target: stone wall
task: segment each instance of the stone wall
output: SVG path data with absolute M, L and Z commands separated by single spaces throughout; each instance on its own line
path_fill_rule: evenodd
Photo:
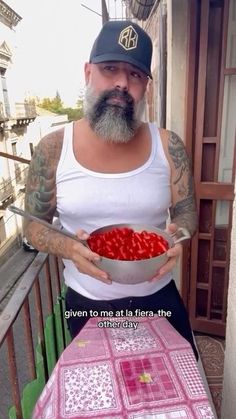
M 166 127 L 175 132 L 184 140 L 185 106 L 186 72 L 187 42 L 187 0 L 179 0 L 178 2 L 171 0 L 167 0 L 167 102 Z

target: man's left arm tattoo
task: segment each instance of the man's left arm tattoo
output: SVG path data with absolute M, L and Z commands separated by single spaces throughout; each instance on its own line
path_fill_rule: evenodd
M 172 206 L 170 209 L 170 213 L 171 221 L 177 224 L 178 226 L 187 228 L 191 235 L 196 231 L 198 223 L 193 179 L 190 161 L 185 149 L 185 147 L 181 139 L 174 132 L 169 132 L 169 136 L 168 147 L 169 155 L 173 163 L 174 170 L 172 176 L 172 193 L 174 197 Z

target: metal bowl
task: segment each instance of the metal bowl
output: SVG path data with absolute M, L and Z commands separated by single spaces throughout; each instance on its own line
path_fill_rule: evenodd
M 160 267 L 164 265 L 168 260 L 167 252 L 152 258 L 132 261 L 116 260 L 101 256 L 101 260 L 95 263 L 97 267 L 108 273 L 111 280 L 122 284 L 138 284 L 149 280 L 156 275 Z M 100 233 L 104 233 L 112 229 L 125 227 L 133 229 L 136 232 L 140 232 L 144 230 L 156 233 L 164 238 L 168 243 L 170 248 L 174 246 L 178 242 L 190 238 L 189 232 L 184 228 L 179 228 L 175 234 L 171 235 L 161 229 L 157 228 L 153 226 L 133 224 L 118 224 L 114 225 L 107 225 L 92 232 L 91 235 Z

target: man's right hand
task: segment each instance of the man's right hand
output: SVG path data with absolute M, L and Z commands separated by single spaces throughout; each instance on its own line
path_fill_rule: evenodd
M 107 273 L 99 269 L 94 263 L 95 262 L 100 260 L 102 258 L 97 253 L 93 252 L 83 244 L 78 242 L 74 240 L 70 240 L 70 249 L 71 253 L 70 259 L 74 262 L 76 267 L 81 273 L 86 274 L 99 280 L 107 284 L 111 284 L 111 280 L 109 278 Z M 83 230 L 79 230 L 76 234 L 79 239 L 83 240 L 87 240 L 90 236 Z

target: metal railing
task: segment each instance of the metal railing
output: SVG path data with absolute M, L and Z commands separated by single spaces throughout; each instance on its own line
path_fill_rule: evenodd
M 12 179 L 9 176 L 8 178 L 0 180 L 0 204 L 6 200 L 12 195 L 13 196 L 15 191 L 14 190 Z
M 24 188 L 26 183 L 28 171 L 28 167 L 26 167 L 22 169 L 21 168 L 18 164 L 19 163 L 15 163 L 15 178 L 9 177 L 5 179 L 0 179 L 0 206 L 5 201 L 11 196 L 17 196 L 19 190 Z
M 4 110 L 4 106 L 2 102 L 0 102 L 0 121 L 4 121 L 6 118 L 5 117 Z
M 22 276 L 18 285 L 10 299 L 0 315 L 0 351 L 6 344 L 8 356 L 8 368 L 3 375 L 4 364 L 1 367 L 1 375 L 4 381 L 1 386 L 4 386 L 8 377 L 11 390 L 11 402 L 9 397 L 8 405 L 5 410 L 13 405 L 12 409 L 15 413 L 9 416 L 19 419 L 28 419 L 30 416 L 24 413 L 27 409 L 22 401 L 23 389 L 21 383 L 21 376 L 27 369 L 28 383 L 33 380 L 37 380 L 37 361 L 36 346 L 39 345 L 43 360 L 43 365 L 44 375 L 43 386 L 47 381 L 49 376 L 60 354 L 64 349 L 69 341 L 68 334 L 65 324 L 64 313 L 64 304 L 62 296 L 62 263 L 58 258 L 41 253 L 38 253 L 34 260 Z M 23 355 L 23 361 L 17 363 L 17 358 L 20 354 Z M 50 331 L 45 329 L 49 318 L 50 320 Z M 15 326 L 20 317 L 22 321 L 18 326 L 18 330 Z M 0 417 L 7 417 L 5 412 L 0 411 Z M 19 349 L 19 341 L 23 339 L 23 343 Z M 42 385 L 41 383 L 40 393 L 42 390 Z M 0 388 L 0 393 L 2 394 L 2 388 Z M 58 322 L 58 315 L 60 319 Z

